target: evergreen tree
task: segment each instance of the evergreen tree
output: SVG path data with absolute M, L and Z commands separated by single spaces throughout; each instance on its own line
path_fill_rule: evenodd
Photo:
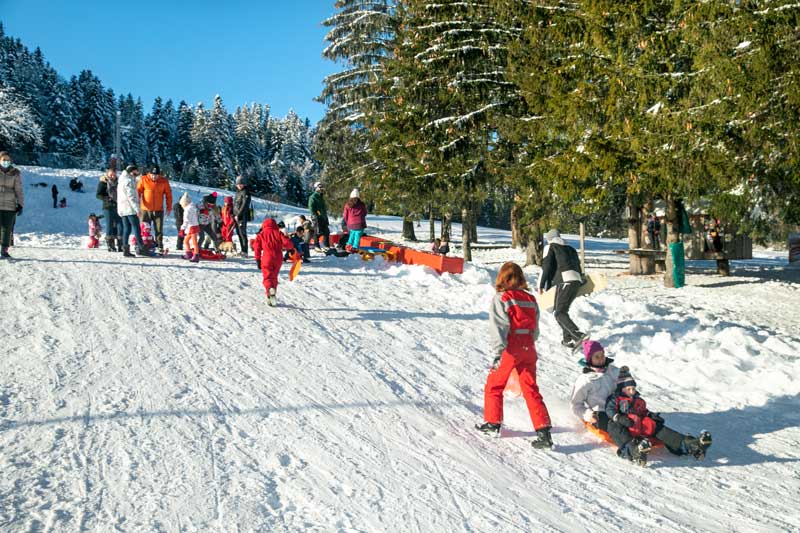
M 179 174 L 183 175 L 186 170 L 187 165 L 193 158 L 192 130 L 194 119 L 194 115 L 192 109 L 187 105 L 185 101 L 181 101 L 179 105 L 176 129 L 175 150 L 176 170 Z
M 164 165 L 170 161 L 168 151 L 171 132 L 166 114 L 160 97 L 156 97 L 151 112 L 147 117 L 145 121 L 146 127 L 146 135 L 148 150 L 148 163 L 156 164 L 160 166 Z
M 42 144 L 42 134 L 41 127 L 37 121 L 33 110 L 21 99 L 10 90 L 0 85 L 0 146 L 12 147 L 19 144 L 27 143 Z

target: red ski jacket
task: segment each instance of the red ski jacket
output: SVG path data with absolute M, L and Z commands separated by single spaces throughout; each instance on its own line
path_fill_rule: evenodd
M 282 262 L 282 250 L 287 249 L 294 249 L 294 246 L 290 239 L 279 230 L 276 223 L 273 219 L 269 218 L 263 221 L 260 231 L 253 241 L 253 249 L 256 261 L 260 261 L 263 270 L 268 264 L 277 265 L 279 269 Z

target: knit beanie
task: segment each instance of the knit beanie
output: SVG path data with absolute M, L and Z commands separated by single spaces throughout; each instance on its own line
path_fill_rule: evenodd
M 349 196 L 351 198 L 357 198 L 360 196 L 358 188 L 354 188 L 351 192 Z
M 583 342 L 583 351 L 585 360 L 587 364 L 591 365 L 592 354 L 598 352 L 604 352 L 604 348 L 598 341 L 592 340 L 587 340 Z
M 617 391 L 620 391 L 624 388 L 630 386 L 636 387 L 636 383 L 634 379 L 627 366 L 623 366 L 620 371 L 617 381 Z
M 560 238 L 560 234 L 558 230 L 554 229 L 549 230 L 544 236 L 545 239 L 549 242 L 556 238 Z
M 189 205 L 190 201 L 190 196 L 189 198 L 188 192 L 184 192 L 180 198 L 179 200 L 179 204 L 184 208 Z

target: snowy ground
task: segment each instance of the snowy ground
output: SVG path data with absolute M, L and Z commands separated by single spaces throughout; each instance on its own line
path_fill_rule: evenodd
M 23 170 L 27 200 L 12 261 L 0 262 L 0 333 L 5 348 L 0 380 L 0 531 L 342 531 L 478 531 L 800 531 L 800 357 L 800 272 L 786 267 L 785 253 L 761 252 L 757 260 L 733 263 L 733 277 L 714 276 L 712 264 L 691 263 L 687 288 L 667 291 L 656 277 L 625 276 L 623 259 L 611 252 L 623 242 L 589 239 L 588 265 L 611 276 L 607 291 L 576 301 L 572 317 L 607 346 L 607 354 L 630 366 L 650 407 L 665 414 L 669 425 L 686 432 L 710 429 L 715 443 L 703 463 L 654 451 L 649 468 L 637 468 L 617 458 L 612 448 L 586 433 L 568 411 L 567 396 L 580 368 L 559 344 L 560 332 L 551 315 L 543 315 L 538 379 L 555 424 L 556 451 L 535 451 L 527 444 L 533 432 L 522 399 L 508 399 L 502 439 L 484 439 L 470 427 L 482 417 L 482 388 L 488 364 L 486 322 L 494 275 L 503 261 L 524 259 L 512 248 L 479 252 L 461 276 L 438 275 L 424 268 L 317 256 L 291 284 L 282 273 L 278 309 L 268 308 L 252 258 L 190 264 L 176 258 L 123 259 L 120 254 L 85 249 L 86 214 L 99 208 L 92 173 L 27 168 Z M 391 217 L 370 217 L 371 232 L 397 237 L 401 224 Z M 291 221 L 301 210 L 259 202 L 257 220 L 268 214 Z M 31 187 L 39 180 L 66 192 L 70 208 L 52 210 L 49 189 Z M 89 193 L 69 193 L 67 183 L 72 174 L 82 178 Z M 507 232 L 482 229 L 481 239 L 508 242 Z M 202 189 L 186 186 L 197 199 Z M 525 270 L 534 281 L 537 268 Z

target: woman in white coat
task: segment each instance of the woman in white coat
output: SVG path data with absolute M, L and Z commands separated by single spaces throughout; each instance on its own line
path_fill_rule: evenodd
M 121 174 L 118 181 L 117 192 L 117 210 L 122 222 L 123 232 L 122 230 L 123 254 L 126 257 L 134 257 L 130 250 L 130 243 L 129 241 L 131 233 L 135 234 L 137 245 L 137 253 L 140 255 L 145 255 L 144 246 L 141 234 L 139 216 L 138 218 L 139 202 L 136 187 L 137 178 L 139 174 L 138 168 L 134 165 L 129 165 Z
M 607 432 L 608 418 L 604 411 L 607 398 L 615 391 L 620 369 L 612 364 L 613 360 L 606 357 L 603 346 L 598 341 L 588 340 L 583 343 L 584 361 L 580 361 L 584 370 L 574 383 L 570 401 L 572 410 L 576 416 L 602 430 Z

